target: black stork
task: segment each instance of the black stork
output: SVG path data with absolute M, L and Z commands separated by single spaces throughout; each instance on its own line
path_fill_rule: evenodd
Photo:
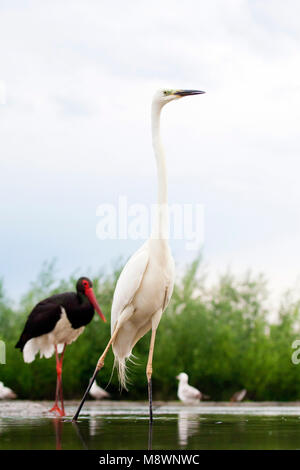
M 76 292 L 70 292 L 54 295 L 38 303 L 30 313 L 20 338 L 15 347 L 20 349 L 23 353 L 23 358 L 26 363 L 30 363 L 34 360 L 37 353 L 40 352 L 40 357 L 50 358 L 55 352 L 56 358 L 57 381 L 55 403 L 53 408 L 49 411 L 58 412 L 60 416 L 65 416 L 63 400 L 62 381 L 62 367 L 64 354 L 66 345 L 75 341 L 83 332 L 86 325 L 91 322 L 95 309 L 103 321 L 107 321 L 106 320 L 99 306 L 92 288 L 92 281 L 86 277 L 81 277 L 76 284 Z M 61 403 L 61 409 L 58 404 L 59 396 Z

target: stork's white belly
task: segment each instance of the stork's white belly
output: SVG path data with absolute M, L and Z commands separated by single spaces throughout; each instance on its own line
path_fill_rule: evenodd
M 83 332 L 85 327 L 84 326 L 77 329 L 73 328 L 69 320 L 63 307 L 61 307 L 62 311 L 62 314 L 53 331 L 35 338 L 30 339 L 25 345 L 23 352 L 24 362 L 30 363 L 34 360 L 37 353 L 40 352 L 40 357 L 50 358 L 55 353 L 55 346 L 57 346 L 58 352 L 61 353 L 65 344 L 69 344 L 75 341 Z

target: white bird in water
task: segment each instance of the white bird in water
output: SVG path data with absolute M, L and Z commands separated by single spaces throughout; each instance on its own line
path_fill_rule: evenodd
M 179 399 L 183 402 L 189 404 L 195 404 L 199 403 L 201 399 L 207 397 L 204 394 L 194 387 L 190 386 L 188 383 L 188 376 L 186 373 L 182 372 L 176 377 L 179 381 L 177 394 Z
M 0 399 L 16 399 L 17 397 L 17 395 L 9 388 L 5 386 L 4 386 L 3 382 L 0 382 Z
M 185 96 L 200 94 L 205 92 L 193 90 L 158 90 L 154 96 L 152 104 L 152 138 L 154 153 L 156 158 L 158 182 L 158 199 L 156 219 L 150 238 L 129 260 L 123 269 L 118 280 L 114 294 L 111 315 L 111 338 L 99 360 L 93 375 L 73 420 L 77 419 L 86 397 L 99 370 L 103 367 L 106 355 L 111 345 L 115 358 L 115 364 L 118 368 L 119 379 L 122 387 L 126 389 L 126 360 L 131 356 L 133 348 L 139 339 L 151 329 L 151 338 L 146 372 L 148 383 L 150 422 L 152 422 L 152 363 L 156 332 L 162 315 L 168 304 L 172 294 L 174 282 L 174 263 L 168 242 L 168 230 L 169 226 L 168 215 L 167 180 L 166 162 L 160 135 L 160 122 L 161 110 L 167 103 Z
M 102 388 L 94 381 L 89 391 L 89 393 L 94 399 L 99 400 L 100 400 L 104 398 L 109 398 L 110 396 L 110 394 Z

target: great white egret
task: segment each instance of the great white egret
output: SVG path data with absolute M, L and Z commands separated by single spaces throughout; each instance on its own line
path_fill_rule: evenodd
M 86 397 L 99 370 L 103 367 L 106 355 L 111 345 L 115 358 L 115 363 L 118 368 L 119 379 L 122 387 L 126 388 L 126 361 L 130 356 L 133 348 L 137 341 L 151 329 L 151 338 L 146 372 L 148 383 L 150 422 L 152 422 L 152 363 L 156 331 L 162 315 L 168 304 L 172 294 L 174 282 L 174 263 L 168 243 L 168 219 L 167 176 L 165 158 L 160 133 L 160 117 L 163 106 L 172 101 L 186 96 L 201 94 L 205 92 L 194 90 L 158 90 L 153 97 L 152 106 L 152 141 L 157 165 L 158 187 L 158 199 L 156 219 L 150 238 L 129 260 L 123 269 L 118 280 L 114 294 L 111 315 L 111 338 L 99 360 L 93 375 L 73 420 L 77 419 Z
M 16 347 L 20 349 L 23 353 L 24 362 L 31 363 L 39 350 L 41 357 L 50 358 L 55 351 L 56 357 L 56 364 L 57 378 L 55 403 L 50 412 L 56 412 L 61 416 L 65 415 L 63 400 L 62 379 L 62 373 L 63 359 L 66 345 L 75 341 L 83 332 L 85 327 L 93 318 L 95 309 L 104 322 L 106 321 L 97 301 L 92 288 L 92 281 L 86 277 L 82 277 L 77 281 L 76 288 L 76 292 L 67 292 L 60 294 L 54 295 L 40 302 L 34 307 L 29 316 Z M 59 397 L 61 402 L 61 409 L 58 405 Z

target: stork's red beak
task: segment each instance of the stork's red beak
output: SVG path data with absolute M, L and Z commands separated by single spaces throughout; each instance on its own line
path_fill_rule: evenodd
M 100 317 L 105 323 L 106 321 L 106 319 L 102 312 L 98 303 L 95 295 L 92 288 L 91 287 L 87 287 L 85 290 L 85 293 L 88 298 L 93 306 L 95 310 L 96 310 Z

